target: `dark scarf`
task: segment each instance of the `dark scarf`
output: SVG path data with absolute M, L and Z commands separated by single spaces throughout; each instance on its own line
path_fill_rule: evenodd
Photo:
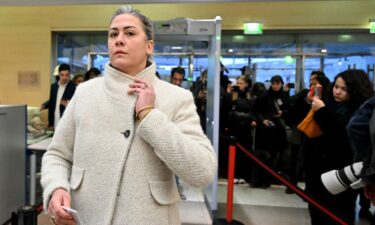
M 278 91 L 274 91 L 271 86 L 268 91 L 269 96 L 274 99 L 277 99 L 282 98 L 283 92 L 283 88 L 282 88 Z
M 344 127 L 348 124 L 349 121 L 355 110 L 352 105 L 348 102 L 337 102 L 333 101 L 329 108 L 333 113 L 338 120 L 339 124 Z

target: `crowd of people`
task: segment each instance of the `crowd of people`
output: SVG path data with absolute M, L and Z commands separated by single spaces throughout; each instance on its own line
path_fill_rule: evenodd
M 373 91 L 368 76 L 364 71 L 352 69 L 339 73 L 332 83 L 322 71 L 313 71 L 310 76 L 310 87 L 302 90 L 291 97 L 282 77 L 278 75 L 273 76 L 270 81 L 271 85 L 267 90 L 264 83 L 258 82 L 252 83 L 251 77 L 247 75 L 238 76 L 235 83 L 227 82 L 225 87 L 221 86 L 221 126 L 220 131 L 222 135 L 235 136 L 237 141 L 272 168 L 283 173 L 295 184 L 299 181 L 305 181 L 306 185 L 305 189 L 306 193 L 349 222 L 354 221 L 355 199 L 361 194 L 360 202 L 362 207 L 361 214 L 369 218 L 372 214 L 368 211 L 370 202 L 364 197 L 363 192 L 353 190 L 336 195 L 331 195 L 323 185 L 320 178 L 321 174 L 330 170 L 341 168 L 353 162 L 353 154 L 350 148 L 346 127 L 351 117 L 361 104 L 373 96 Z M 51 87 L 50 100 L 43 104 L 42 108 L 49 108 L 49 124 L 56 126 L 73 95 L 76 88 L 80 83 L 99 76 L 101 72 L 95 68 L 90 69 L 85 75 L 77 74 L 70 80 L 70 69 L 68 65 L 62 63 L 58 69 L 58 75 L 56 81 Z M 277 182 L 273 178 L 241 151 L 237 151 L 235 174 L 235 184 L 247 184 L 252 188 L 268 188 L 272 184 Z M 207 91 L 207 70 L 204 70 L 190 89 L 194 97 L 194 102 L 202 130 L 205 131 Z M 314 119 L 319 126 L 321 135 L 314 137 L 310 137 L 297 128 L 310 111 L 314 111 Z M 219 161 L 219 175 L 226 176 L 227 160 L 227 142 L 221 139 Z M 330 219 L 310 204 L 309 208 L 312 224 L 329 224 Z M 176 67 L 171 70 L 170 83 L 180 87 L 185 79 L 185 70 L 181 67 Z M 176 176 L 178 190 L 181 199 L 186 200 L 182 187 L 179 183 L 179 177 Z M 286 193 L 293 193 L 290 189 L 286 189 Z M 317 88 L 319 93 L 313 93 Z
M 272 168 L 286 177 L 295 185 L 300 181 L 305 181 L 305 192 L 325 207 L 350 224 L 354 223 L 355 211 L 355 200 L 360 196 L 360 216 L 373 221 L 373 217 L 370 211 L 370 201 L 366 199 L 363 190 L 350 190 L 333 196 L 324 186 L 321 180 L 321 175 L 328 171 L 342 168 L 354 162 L 354 155 L 348 135 L 347 127 L 350 119 L 362 104 L 374 96 L 374 92 L 368 75 L 363 70 L 349 69 L 336 75 L 332 83 L 323 71 L 313 71 L 310 76 L 309 87 L 302 90 L 291 96 L 288 88 L 280 75 L 273 76 L 270 81 L 270 86 L 267 90 L 264 83 L 258 82 L 252 83 L 251 76 L 244 74 L 237 77 L 235 82 L 227 82 L 221 87 L 220 118 L 220 131 L 223 136 L 234 136 L 239 143 Z M 252 188 L 267 188 L 278 182 L 247 156 L 243 151 L 236 151 L 235 184 L 247 184 Z M 191 87 L 195 100 L 197 111 L 200 116 L 202 129 L 205 130 L 206 115 L 207 81 L 207 70 L 204 70 Z M 333 220 L 309 203 L 309 210 L 312 225 L 325 224 L 336 224 Z M 228 155 L 228 141 L 220 139 L 219 175 L 226 178 Z M 317 125 L 318 135 L 312 136 L 298 126 L 311 115 Z M 177 79 L 171 73 L 171 83 L 181 86 L 185 71 L 178 74 L 178 84 L 175 83 Z M 284 191 L 289 194 L 294 192 L 288 188 Z M 182 71 L 179 67 L 172 69 Z
M 41 109 L 49 109 L 49 126 L 54 127 L 56 131 L 52 142 L 43 158 L 42 183 L 44 190 L 44 204 L 53 224 L 74 224 L 74 219 L 60 206 L 73 207 L 79 210 L 82 219 L 88 224 L 150 224 L 179 224 L 179 217 L 176 208 L 176 193 L 182 199 L 186 198 L 179 187 L 179 178 L 195 186 L 204 186 L 211 182 L 217 169 L 215 155 L 209 141 L 205 135 L 207 91 L 207 70 L 203 71 L 191 88 L 191 93 L 180 87 L 185 79 L 185 71 L 181 66 L 171 69 L 170 84 L 160 80 L 152 56 L 154 44 L 151 23 L 143 14 L 129 7 L 117 10 L 111 20 L 108 36 L 110 63 L 106 65 L 105 77 L 86 82 L 100 75 L 100 70 L 92 68 L 84 74 L 76 74 L 71 81 L 70 67 L 66 64 L 58 65 L 56 81 L 51 87 L 49 100 L 42 104 Z M 283 173 L 295 184 L 302 180 L 306 182 L 305 192 L 349 224 L 354 224 L 355 199 L 361 191 L 351 190 L 335 195 L 330 194 L 323 185 L 320 177 L 322 173 L 352 164 L 354 157 L 346 128 L 352 116 L 361 105 L 375 95 L 367 74 L 363 70 L 351 69 L 337 74 L 332 83 L 322 71 L 312 71 L 310 78 L 310 86 L 291 96 L 281 75 L 273 75 L 269 89 L 262 82 L 254 82 L 248 72 L 239 76 L 234 83 L 229 81 L 222 65 L 220 96 L 220 133 L 225 136 L 234 136 L 238 142 L 275 170 Z M 237 151 L 235 174 L 237 184 L 247 184 L 252 188 L 267 188 L 276 181 L 241 151 Z M 312 225 L 335 224 L 330 218 L 309 204 L 309 209 Z M 220 140 L 219 163 L 219 176 L 226 176 L 227 159 L 227 140 Z M 313 135 L 299 127 L 310 115 L 317 124 Z M 366 196 L 373 194 L 368 186 Z
M 221 107 L 223 115 L 221 115 L 223 127 L 220 132 L 227 136 L 235 136 L 240 144 L 244 146 L 262 161 L 267 163 L 271 168 L 281 173 L 296 185 L 298 181 L 305 181 L 305 191 L 308 195 L 333 212 L 349 224 L 354 224 L 355 208 L 355 202 L 358 194 L 364 194 L 362 190 L 349 190 L 333 196 L 322 184 L 321 175 L 328 171 L 342 168 L 353 163 L 354 155 L 348 136 L 347 127 L 349 120 L 362 103 L 374 96 L 373 90 L 368 76 L 363 70 L 351 69 L 337 74 L 332 83 L 322 71 L 312 71 L 310 78 L 310 87 L 290 96 L 281 76 L 275 75 L 270 79 L 271 84 L 269 88 L 265 89 L 263 84 L 256 83 L 252 86 L 248 77 L 242 75 L 237 78 L 235 85 L 228 85 Z M 241 151 L 237 151 L 235 174 L 235 183 L 248 183 L 251 188 L 268 188 L 272 183 L 279 183 L 257 165 L 251 161 L 249 157 Z M 312 225 L 336 223 L 314 206 L 309 203 L 309 209 Z M 225 139 L 220 146 L 219 157 L 219 174 L 225 178 L 228 158 Z M 310 114 L 317 125 L 317 130 L 313 136 L 298 127 Z M 360 215 L 372 220 L 372 216 L 369 210 L 369 201 L 362 195 Z M 290 189 L 286 189 L 286 193 L 293 193 Z M 259 93 L 259 85 L 263 86 Z

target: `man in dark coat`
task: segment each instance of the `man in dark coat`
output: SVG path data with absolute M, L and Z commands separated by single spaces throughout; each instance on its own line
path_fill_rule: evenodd
M 50 95 L 49 99 L 44 106 L 44 108 L 48 108 L 48 117 L 49 127 L 57 128 L 56 127 L 64 112 L 66 107 L 73 96 L 76 88 L 76 86 L 70 79 L 70 66 L 66 64 L 61 64 L 59 67 L 59 81 L 51 85 L 50 91 Z

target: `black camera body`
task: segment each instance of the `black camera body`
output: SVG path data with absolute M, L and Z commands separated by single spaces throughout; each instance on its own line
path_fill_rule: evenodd
M 235 85 L 232 87 L 233 92 L 239 92 L 240 90 L 239 86 Z

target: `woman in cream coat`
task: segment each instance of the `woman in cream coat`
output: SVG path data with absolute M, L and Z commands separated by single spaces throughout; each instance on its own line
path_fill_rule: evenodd
M 154 47 L 151 23 L 146 17 L 129 7 L 125 7 L 116 11 L 111 21 L 108 36 L 110 63 L 106 65 L 104 77 L 88 81 L 79 86 L 56 131 L 52 142 L 43 158 L 42 167 L 42 183 L 44 190 L 44 205 L 54 224 L 75 224 L 74 220 L 61 206 L 70 207 L 77 210 L 81 221 L 81 225 L 108 225 L 112 224 L 145 225 L 155 224 L 159 225 L 180 224 L 176 203 L 179 199 L 175 178 L 175 174 L 191 185 L 203 187 L 212 181 L 217 169 L 217 160 L 209 141 L 203 133 L 193 100 L 192 94 L 188 91 L 160 80 L 155 75 L 156 67 L 150 58 Z

